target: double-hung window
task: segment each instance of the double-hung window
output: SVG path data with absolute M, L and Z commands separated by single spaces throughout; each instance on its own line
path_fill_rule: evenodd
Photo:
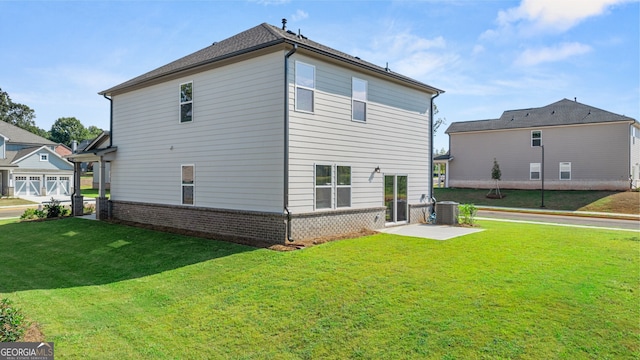
M 333 180 L 333 165 L 321 165 L 317 164 L 315 167 L 315 209 L 328 209 L 332 208 Z
M 180 84 L 180 95 L 179 99 L 180 117 L 180 123 L 193 122 L 193 82 L 186 83 Z
M 296 61 L 295 66 L 295 109 L 298 111 L 313 112 L 314 110 L 315 75 L 315 66 Z
M 181 165 L 181 203 L 184 205 L 194 205 L 195 181 L 195 165 Z
M 367 94 L 367 81 L 359 79 L 354 77 L 352 80 L 352 120 L 366 122 L 366 116 Z
M 537 130 L 539 131 L 531 131 L 531 146 L 534 147 L 538 147 L 542 145 L 542 140 L 541 131 Z
M 559 167 L 559 179 L 562 180 L 571 180 L 571 162 L 560 162 Z
M 315 210 L 351 207 L 351 166 L 315 164 Z
M 530 163 L 530 180 L 540 180 L 541 178 L 541 167 L 540 163 Z
M 337 165 L 336 168 L 337 177 L 336 188 L 336 207 L 351 207 L 351 166 L 341 166 Z

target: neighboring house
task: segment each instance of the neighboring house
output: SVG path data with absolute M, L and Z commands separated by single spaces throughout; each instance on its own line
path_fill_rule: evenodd
M 72 153 L 72 149 L 71 149 L 67 146 L 61 143 L 60 143 L 56 145 L 55 149 L 56 153 L 60 156 L 63 157 Z
M 266 24 L 262 24 L 100 93 L 110 99 L 112 108 L 112 148 L 117 151 L 103 156 L 111 165 L 111 196 L 109 213 L 113 219 L 187 230 L 213 235 L 221 239 L 256 240 L 272 243 L 334 235 L 423 220 L 431 193 L 431 110 L 433 98 L 443 91 L 314 42 L 301 35 Z
M 70 195 L 73 191 L 72 181 L 73 171 L 73 165 L 59 155 L 56 151 L 60 144 L 53 142 L 3 121 L 0 121 L 0 188 L 3 196 L 18 196 L 31 195 L 35 196 Z
M 491 188 L 496 184 L 491 178 L 494 157 L 499 164 L 502 175 L 500 187 L 516 189 L 540 189 L 544 172 L 544 189 L 591 190 L 625 190 L 630 188 L 631 182 L 636 187 L 640 178 L 640 125 L 636 120 L 574 101 L 564 99 L 549 105 L 538 108 L 505 111 L 499 119 L 458 122 L 452 123 L 446 131 L 449 136 L 450 155 L 448 159 L 447 178 L 448 186 L 463 188 Z

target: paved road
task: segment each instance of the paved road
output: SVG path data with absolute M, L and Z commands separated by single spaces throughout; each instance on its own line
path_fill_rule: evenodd
M 629 220 L 611 219 L 595 217 L 569 216 L 563 215 L 555 215 L 531 213 L 497 211 L 489 210 L 478 210 L 477 218 L 490 218 L 520 221 L 528 221 L 546 223 L 551 223 L 582 226 L 613 228 L 632 230 L 640 231 L 640 221 L 636 220 Z

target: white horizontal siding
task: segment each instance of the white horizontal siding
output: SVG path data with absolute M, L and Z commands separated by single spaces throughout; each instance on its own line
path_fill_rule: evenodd
M 118 147 L 116 158 L 112 163 L 111 184 L 111 197 L 115 200 L 134 201 L 179 205 L 181 201 L 181 164 L 195 164 L 195 206 L 277 212 L 282 211 L 283 187 L 283 110 L 282 106 L 283 68 L 283 54 L 277 53 L 218 68 L 123 94 L 114 96 L 113 144 Z M 179 84 L 193 81 L 193 122 L 179 124 Z
M 431 149 L 429 143 L 429 116 L 430 94 L 405 87 L 375 77 L 295 54 L 295 59 L 316 66 L 316 85 L 314 114 L 296 112 L 292 100 L 290 104 L 290 138 L 289 207 L 292 212 L 311 212 L 314 207 L 314 164 L 339 165 L 352 166 L 352 208 L 363 208 L 383 206 L 383 180 L 385 174 L 408 175 L 409 189 L 409 203 L 418 204 L 422 195 L 428 196 L 429 180 L 429 161 Z M 368 81 L 367 123 L 351 121 L 351 90 L 352 76 Z M 294 65 L 289 68 L 290 82 L 290 97 L 294 99 Z M 381 168 L 381 174 L 373 173 L 376 166 Z

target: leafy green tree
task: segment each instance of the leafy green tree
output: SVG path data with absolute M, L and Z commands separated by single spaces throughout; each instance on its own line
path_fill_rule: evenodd
M 88 139 L 93 139 L 100 135 L 100 134 L 104 131 L 96 126 L 92 125 L 87 128 L 88 135 Z
M 0 87 L 0 120 L 16 126 L 40 136 L 47 138 L 49 137 L 49 133 L 47 131 L 36 126 L 35 121 L 35 114 L 34 110 L 25 105 L 13 102 L 7 92 L 4 92 Z
M 86 139 L 91 138 L 89 132 L 79 120 L 74 117 L 64 117 L 56 120 L 52 126 L 50 133 L 50 139 L 55 142 L 61 143 L 71 147 L 74 140 L 79 142 Z

